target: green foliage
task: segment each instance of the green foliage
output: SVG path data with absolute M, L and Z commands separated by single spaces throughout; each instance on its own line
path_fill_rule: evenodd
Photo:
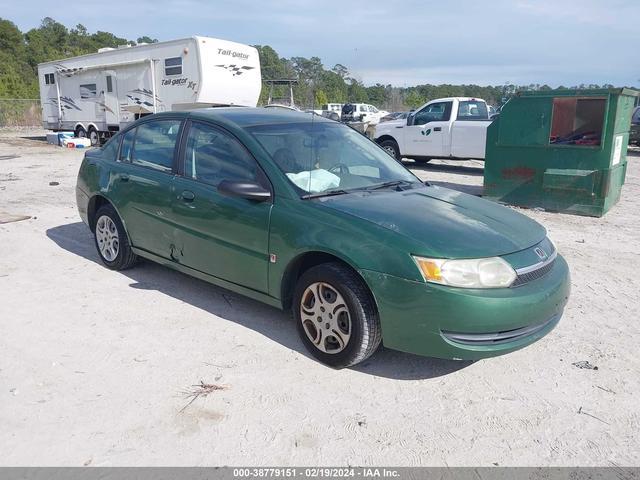
M 40 26 L 23 33 L 10 21 L 0 18 L 0 98 L 38 98 L 37 65 L 43 62 L 96 52 L 99 48 L 108 47 L 115 47 L 126 44 L 135 45 L 136 42 L 118 37 L 109 32 L 100 31 L 90 34 L 84 26 L 79 24 L 74 28 L 69 29 L 62 24 L 47 16 L 42 21 Z M 154 43 L 158 40 L 146 36 L 138 38 L 137 42 Z
M 458 85 L 434 85 L 426 84 L 403 88 L 379 84 L 368 86 L 353 78 L 345 65 L 337 64 L 329 69 L 324 67 L 319 57 L 302 57 L 282 58 L 272 47 L 265 45 L 255 45 L 259 53 L 263 80 L 284 79 L 294 79 L 298 82 L 293 89 L 294 100 L 297 105 L 305 107 L 318 106 L 326 103 L 365 102 L 393 111 L 415 108 L 432 99 L 456 96 L 464 96 L 482 98 L 494 105 L 499 105 L 518 90 L 552 90 L 548 85 L 533 84 L 520 86 L 509 84 L 498 86 Z M 0 18 L 0 97 L 19 98 L 38 98 L 37 65 L 43 62 L 96 52 L 99 48 L 140 43 L 157 43 L 157 39 L 142 35 L 134 42 L 103 31 L 89 33 L 81 23 L 70 29 L 46 16 L 39 27 L 23 33 L 10 21 Z M 273 90 L 274 97 L 285 98 L 289 96 L 288 87 L 277 86 Z M 259 103 L 266 104 L 270 90 L 263 85 Z M 572 88 L 597 88 L 599 85 L 583 84 Z M 602 85 L 606 89 L 612 85 Z
M 322 105 L 329 103 L 328 97 L 327 97 L 326 93 L 322 90 L 316 90 L 315 95 L 315 108 L 318 109 L 322 108 Z
M 414 109 L 420 106 L 425 103 L 424 98 L 416 89 L 411 89 L 413 90 L 408 91 L 403 102 L 412 109 Z
M 140 37 L 136 40 L 137 44 L 145 43 L 149 44 L 154 43 L 158 43 L 158 39 L 153 39 L 147 36 L 142 36 L 144 37 Z

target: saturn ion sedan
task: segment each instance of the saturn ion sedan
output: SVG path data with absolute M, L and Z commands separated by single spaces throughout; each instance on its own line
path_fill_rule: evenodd
M 380 345 L 414 354 L 453 359 L 476 359 L 499 355 L 525 347 L 546 335 L 557 325 L 569 296 L 569 269 L 540 224 L 510 209 L 479 198 L 422 182 L 374 143 L 348 126 L 300 112 L 255 108 L 215 108 L 146 116 L 115 135 L 101 148 L 87 151 L 77 180 L 77 203 L 81 217 L 92 231 L 101 261 L 112 270 L 132 268 L 140 256 L 284 310 L 291 310 L 302 342 L 315 358 L 336 368 L 357 364 L 371 355 Z

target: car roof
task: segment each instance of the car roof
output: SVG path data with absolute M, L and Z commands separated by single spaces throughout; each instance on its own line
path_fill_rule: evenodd
M 261 125 L 289 123 L 331 122 L 331 120 L 304 112 L 295 111 L 287 109 L 276 108 L 228 107 L 216 107 L 212 108 L 203 108 L 189 111 L 189 117 L 194 119 L 211 120 L 215 120 L 232 123 L 242 128 Z

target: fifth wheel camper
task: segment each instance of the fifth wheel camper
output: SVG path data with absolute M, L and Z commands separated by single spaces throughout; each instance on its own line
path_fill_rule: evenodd
M 96 53 L 38 64 L 43 127 L 55 131 L 73 131 L 79 137 L 89 136 L 94 145 L 107 138 L 124 126 L 142 116 L 158 112 L 217 106 L 256 106 L 261 91 L 261 75 L 258 51 L 251 46 L 213 38 L 195 36 L 190 38 L 150 44 L 101 49 Z

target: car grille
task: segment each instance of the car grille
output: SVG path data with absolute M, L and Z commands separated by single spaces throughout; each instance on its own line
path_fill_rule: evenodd
M 516 270 L 517 276 L 514 282 L 512 283 L 511 288 L 518 287 L 540 278 L 546 275 L 552 270 L 556 260 L 557 253 L 555 250 L 552 255 L 545 261 L 531 267 Z
M 556 323 L 560 318 L 561 314 L 560 312 L 541 324 L 531 326 L 527 326 L 516 329 L 490 333 L 462 333 L 458 332 L 442 331 L 441 334 L 451 342 L 468 345 L 497 345 L 505 343 L 513 342 L 541 331 L 551 324 Z

